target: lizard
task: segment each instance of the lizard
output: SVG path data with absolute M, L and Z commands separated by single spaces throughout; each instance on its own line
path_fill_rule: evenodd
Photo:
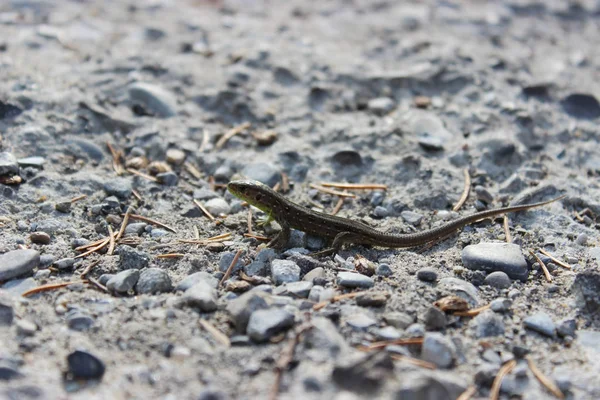
M 315 254 L 322 255 L 338 252 L 344 244 L 358 244 L 392 248 L 408 248 L 436 242 L 467 225 L 481 220 L 511 212 L 517 212 L 543 206 L 564 199 L 566 194 L 543 202 L 511 206 L 487 210 L 461 217 L 434 228 L 416 233 L 400 234 L 386 233 L 373 228 L 361 222 L 333 215 L 313 211 L 307 207 L 294 203 L 261 182 L 250 180 L 236 180 L 229 183 L 227 187 L 230 193 L 267 214 L 265 224 L 273 220 L 277 221 L 281 227 L 281 231 L 268 243 L 268 247 L 282 248 L 287 244 L 292 228 L 309 234 L 327 239 L 332 243 L 330 247 Z

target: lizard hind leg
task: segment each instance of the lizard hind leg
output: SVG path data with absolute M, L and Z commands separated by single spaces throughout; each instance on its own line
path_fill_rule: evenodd
M 352 232 L 339 232 L 335 237 L 330 247 L 325 249 L 318 252 L 312 253 L 309 255 L 314 256 L 320 256 L 333 255 L 339 252 L 344 244 L 347 243 L 360 242 L 360 236 Z

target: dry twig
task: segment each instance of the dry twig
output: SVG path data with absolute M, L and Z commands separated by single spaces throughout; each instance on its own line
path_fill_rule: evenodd
M 131 168 L 127 168 L 126 170 L 130 173 L 144 178 L 153 182 L 159 183 L 157 178 L 152 176 L 136 170 Z
M 494 380 L 490 393 L 490 400 L 498 400 L 499 396 L 501 383 L 504 377 L 514 369 L 517 364 L 516 360 L 510 360 L 503 365 L 500 369 L 497 375 Z
M 564 399 L 565 396 L 558 386 L 550 379 L 541 372 L 535 364 L 531 358 L 531 357 L 527 356 L 526 358 L 528 365 L 530 369 L 534 375 L 542 385 L 546 387 L 553 395 L 560 399 Z
M 512 241 L 512 237 L 509 228 L 508 221 L 508 217 L 509 216 L 505 215 L 503 217 L 503 226 L 505 233 L 506 242 L 509 243 L 513 242 Z
M 459 400 L 469 400 L 477 393 L 477 389 L 476 386 L 472 385 L 471 385 L 456 399 Z
M 477 308 L 465 311 L 457 311 L 452 314 L 456 316 L 467 317 L 473 317 L 490 308 L 490 304 Z
M 217 150 L 221 149 L 231 138 L 238 134 L 242 132 L 246 129 L 250 128 L 251 124 L 250 122 L 246 122 L 244 123 L 239 125 L 235 127 L 234 127 L 224 134 L 217 142 L 215 146 Z
M 196 206 L 212 221 L 216 220 L 215 219 L 215 217 L 201 204 L 198 200 L 194 199 L 193 201 Z
M 199 319 L 199 323 L 203 329 L 204 329 L 208 332 L 220 343 L 229 348 L 231 344 L 229 338 L 219 330 L 213 325 L 207 321 L 203 319 Z
M 419 359 L 416 358 L 403 355 L 397 355 L 395 354 L 390 356 L 392 359 L 400 361 L 404 361 L 416 366 L 428 369 L 433 370 L 437 369 L 437 366 L 433 363 L 429 362 Z
M 77 196 L 68 201 L 71 203 L 75 203 L 76 202 L 84 199 L 87 198 L 87 195 L 83 194 L 78 196 Z
M 128 223 L 128 222 L 133 210 L 131 206 L 130 205 L 127 209 L 122 222 L 121 226 L 117 235 L 115 239 L 117 241 L 123 236 L 125 229 Z
M 341 209 L 343 205 L 344 201 L 344 199 L 340 197 L 337 202 L 335 207 L 334 208 L 331 213 L 331 215 L 336 215 Z
M 286 349 L 282 351 L 281 355 L 276 364 L 275 371 L 275 381 L 269 396 L 269 400 L 276 400 L 279 392 L 283 372 L 289 368 L 289 366 L 293 360 L 295 349 L 298 344 L 300 340 L 300 336 L 306 331 L 313 327 L 308 323 L 303 324 L 297 329 L 293 338 L 289 343 Z
M 357 197 L 355 194 L 344 192 L 342 192 L 326 188 L 322 186 L 315 184 L 310 184 L 309 186 L 321 192 L 337 196 L 344 197 L 356 198 Z
M 113 255 L 115 247 L 115 239 L 114 232 L 110 224 L 107 225 L 107 226 L 109 233 L 109 247 L 107 253 L 108 256 Z
M 243 252 L 243 250 L 239 249 L 236 253 L 231 263 L 227 269 L 224 275 L 219 283 L 219 286 L 222 286 L 223 282 L 225 282 L 229 277 L 234 267 L 237 263 L 239 259 Z
M 324 187 L 331 187 L 340 189 L 363 190 L 386 190 L 388 189 L 387 185 L 381 184 L 352 184 L 348 183 L 330 182 L 321 182 L 320 185 Z
M 165 254 L 161 254 L 156 256 L 156 258 L 160 259 L 179 258 L 183 257 L 186 255 L 183 253 L 167 253 Z
M 539 249 L 539 252 L 545 255 L 549 258 L 555 263 L 560 266 L 566 269 L 572 269 L 571 266 L 549 254 L 549 253 L 542 249 Z
M 173 233 L 177 233 L 177 231 L 173 228 L 167 225 L 153 219 L 143 216 L 135 214 L 131 214 L 130 213 L 129 218 L 146 222 L 157 226 L 165 229 Z
M 22 297 L 27 297 L 31 295 L 46 291 L 48 291 L 63 288 L 73 284 L 80 283 L 86 283 L 83 281 L 70 281 L 72 282 L 57 283 L 44 285 L 33 288 L 23 293 L 22 292 Z
M 543 271 L 547 281 L 550 282 L 552 282 L 552 277 L 549 271 L 544 263 L 541 259 L 541 258 L 537 256 L 534 252 L 530 250 L 529 252 L 536 260 L 539 263 L 542 270 Z
M 457 211 L 463 206 L 467 199 L 469 195 L 471 183 L 471 179 L 467 168 L 466 167 L 463 171 L 465 181 L 464 183 L 464 187 L 463 192 L 459 200 L 455 206 L 453 207 L 453 211 Z

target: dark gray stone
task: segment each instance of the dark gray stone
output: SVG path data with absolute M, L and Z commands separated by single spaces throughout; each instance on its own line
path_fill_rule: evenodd
M 257 342 L 262 342 L 266 341 L 273 336 L 288 329 L 294 325 L 294 315 L 284 309 L 261 309 L 253 312 L 250 316 L 247 327 L 247 335 L 253 340 Z
M 442 371 L 421 371 L 403 374 L 402 382 L 400 388 L 394 393 L 395 399 L 410 400 L 456 400 L 467 388 L 466 383 L 459 377 L 455 374 L 443 374 Z
M 66 318 L 68 327 L 73 330 L 80 331 L 85 331 L 91 328 L 94 324 L 94 320 L 91 316 L 79 311 L 74 311 L 67 314 Z
M 139 236 L 143 233 L 148 225 L 147 223 L 143 222 L 135 222 L 133 223 L 129 223 L 125 229 L 124 233 L 126 236 L 131 235 Z
M 24 279 L 18 279 L 12 280 L 4 284 L 2 287 L 5 291 L 15 296 L 19 296 L 28 291 L 38 286 L 37 282 L 32 278 L 28 278 Z
M 425 333 L 421 356 L 423 360 L 433 363 L 440 368 L 449 368 L 453 365 L 456 352 L 455 344 L 451 340 L 440 333 L 435 332 Z
M 280 180 L 280 172 L 274 165 L 266 163 L 256 163 L 254 164 L 250 164 L 243 168 L 240 174 L 249 179 L 258 181 L 272 187 Z
M 177 186 L 177 184 L 179 179 L 178 175 L 175 172 L 169 171 L 165 172 L 159 173 L 156 176 L 157 181 L 163 185 L 170 187 Z
M 556 337 L 556 327 L 551 317 L 547 313 L 539 312 L 524 319 L 524 326 L 527 328 L 552 338 Z
M 358 313 L 354 313 L 347 317 L 345 321 L 347 326 L 348 326 L 354 330 L 359 331 L 364 331 L 373 326 L 377 325 L 377 320 L 364 313 L 356 312 Z
M 158 268 L 149 268 L 142 271 L 136 284 L 135 289 L 138 294 L 147 294 L 169 292 L 173 290 L 172 282 L 167 272 Z
M 40 260 L 40 255 L 38 251 L 29 249 L 24 249 L 22 250 L 14 250 L 0 255 L 0 282 L 9 280 L 21 276 L 31 274 L 34 269 L 38 267 Z
M 218 198 L 213 198 L 205 202 L 204 206 L 212 215 L 217 216 L 222 215 L 226 215 L 230 214 L 231 210 L 230 206 L 224 198 L 216 197 Z
M 428 267 L 423 267 L 417 271 L 417 278 L 422 281 L 427 282 L 434 282 L 436 281 L 438 277 L 438 273 L 437 272 L 434 268 Z
M 492 287 L 499 289 L 505 289 L 511 286 L 511 281 L 508 275 L 504 272 L 500 271 L 495 271 L 497 272 L 493 272 L 486 276 L 484 283 Z
M 308 281 L 299 281 L 295 282 L 286 283 L 284 288 L 286 293 L 288 293 L 291 297 L 296 298 L 307 298 L 313 286 L 313 283 Z
M 70 137 L 65 140 L 65 144 L 69 153 L 85 158 L 89 157 L 89 159 L 99 162 L 104 159 L 104 151 L 97 144 L 90 140 L 84 138 L 76 137 Z
M 216 311 L 218 306 L 217 302 L 218 298 L 216 290 L 210 284 L 205 281 L 200 281 L 186 290 L 181 299 L 182 304 L 199 309 L 202 312 L 211 312 Z
M 344 271 L 338 273 L 337 280 L 338 285 L 348 288 L 371 288 L 374 284 L 374 280 L 368 276 L 357 273 Z
M 275 285 L 280 285 L 284 283 L 296 282 L 299 281 L 301 269 L 296 263 L 290 260 L 273 260 L 271 264 L 271 274 L 273 281 Z
M 267 293 L 259 291 L 252 291 L 243 294 L 239 297 L 231 301 L 227 304 L 226 309 L 232 317 L 235 325 L 238 332 L 245 332 L 251 314 L 257 310 L 269 308 L 267 301 L 269 297 Z
M 400 214 L 403 220 L 409 224 L 414 226 L 418 226 L 421 224 L 423 217 L 422 215 L 411 211 L 405 210 L 407 211 L 402 211 Z
M 464 299 L 468 302 L 471 307 L 477 307 L 480 301 L 478 294 L 478 289 L 472 284 L 463 280 L 457 278 L 450 277 L 446 278 L 441 278 L 437 286 L 441 290 L 446 290 Z
M 136 250 L 130 246 L 124 245 L 119 247 L 118 253 L 120 257 L 119 260 L 119 265 L 121 270 L 136 269 L 142 269 L 148 267 L 150 262 L 150 256 L 145 252 Z
M 506 298 L 498 298 L 491 301 L 490 306 L 491 310 L 495 312 L 505 312 L 509 310 L 512 305 L 512 301 Z
M 110 196 L 115 196 L 120 199 L 124 200 L 130 197 L 132 193 L 132 189 L 131 180 L 127 178 L 115 178 L 107 181 L 104 185 L 104 191 Z
M 446 326 L 447 322 L 446 316 L 441 310 L 436 307 L 431 306 L 424 312 L 420 319 L 423 321 L 427 330 L 437 330 L 442 329 Z
M 557 331 L 558 335 L 562 337 L 566 337 L 569 336 L 574 337 L 577 329 L 577 323 L 575 319 L 565 319 L 561 321 L 560 321 L 557 327 Z
M 252 276 L 256 275 L 265 276 L 269 276 L 271 273 L 271 262 L 276 258 L 276 253 L 274 249 L 269 248 L 267 249 L 262 249 L 257 255 L 254 261 L 244 267 L 244 271 L 247 275 Z
M 485 310 L 478 315 L 474 318 L 472 323 L 475 328 L 475 333 L 477 338 L 481 338 L 497 336 L 503 336 L 505 332 L 504 324 L 502 318 L 494 312 L 490 310 Z
M 203 281 L 213 288 L 217 288 L 219 280 L 209 273 L 204 271 L 200 271 L 189 275 L 185 278 L 177 285 L 176 290 L 179 291 L 185 291 L 196 284 Z
M 377 276 L 381 276 L 388 277 L 393 275 L 393 272 L 391 268 L 388 264 L 383 263 L 377 266 L 376 273 Z
M 130 85 L 128 89 L 129 96 L 132 101 L 140 105 L 149 112 L 161 118 L 168 118 L 177 114 L 177 101 L 174 95 L 167 90 L 159 86 L 149 83 L 137 82 Z
M 138 280 L 140 275 L 139 270 L 135 269 L 128 269 L 120 272 L 111 278 L 107 283 L 106 287 L 110 290 L 119 294 L 128 294 L 135 286 Z
M 505 272 L 511 278 L 526 281 L 529 273 L 527 262 L 524 257 L 519 246 L 511 243 L 478 243 L 480 244 L 466 246 L 462 252 L 462 261 L 464 266 L 472 270 L 482 270 L 489 273 L 497 271 Z
M 105 365 L 101 360 L 94 355 L 86 351 L 81 350 L 77 350 L 67 355 L 68 371 L 74 379 L 101 379 L 105 371 Z
M 574 294 L 576 301 L 578 307 L 591 315 L 597 314 L 600 310 L 600 273 L 593 269 L 589 269 L 578 273 L 577 273 L 571 288 L 571 292 Z
M 16 159 L 12 153 L 6 152 L 0 152 L 0 176 L 6 175 L 10 176 L 11 175 L 19 175 L 19 165 Z
M 75 264 L 78 260 L 74 258 L 66 258 L 55 261 L 53 265 L 60 270 L 65 270 L 72 269 Z
M 14 311 L 10 297 L 0 294 L 0 326 L 9 326 L 12 324 L 14 317 Z

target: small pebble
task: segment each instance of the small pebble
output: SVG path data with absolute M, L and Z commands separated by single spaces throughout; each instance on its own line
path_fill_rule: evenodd
M 506 273 L 500 271 L 496 271 L 488 274 L 484 281 L 484 283 L 488 285 L 497 289 L 505 289 L 511 286 L 511 281 L 509 277 Z
M 122 271 L 115 275 L 107 282 L 106 287 L 111 291 L 121 294 L 125 295 L 132 291 L 136 284 L 138 280 L 140 275 L 139 270 L 135 269 L 127 269 L 129 270 Z
M 284 309 L 263 309 L 252 312 L 248 321 L 247 332 L 248 336 L 255 342 L 262 342 L 266 341 L 273 336 L 278 334 L 292 327 L 294 323 L 294 315 Z
M 588 235 L 584 233 L 582 233 L 576 238 L 575 242 L 579 245 L 584 246 L 587 244 L 588 240 Z
M 292 282 L 285 284 L 285 292 L 289 294 L 294 298 L 308 298 L 310 292 L 313 286 L 313 283 L 308 281 L 298 281 L 296 282 Z
M 51 242 L 51 236 L 48 234 L 44 232 L 34 232 L 30 234 L 30 239 L 32 243 L 47 245 Z
M 166 151 L 166 160 L 169 164 L 176 165 L 182 165 L 185 160 L 186 156 L 185 152 L 179 149 L 171 148 Z
M 180 300 L 182 304 L 196 308 L 203 312 L 212 312 L 217 310 L 217 306 L 218 296 L 215 288 L 205 281 L 200 281 L 186 290 Z
M 25 319 L 20 319 L 15 324 L 17 331 L 18 334 L 24 336 L 30 336 L 34 335 L 38 328 L 37 324 L 29 320 Z
M 273 260 L 271 266 L 271 276 L 275 285 L 280 285 L 284 283 L 293 282 L 297 282 L 300 278 L 300 274 L 301 270 L 299 266 L 294 262 L 289 260 Z
M 406 210 L 408 211 L 402 211 L 400 214 L 403 220 L 409 224 L 414 226 L 418 226 L 421 224 L 423 217 L 422 215 L 411 211 Z
M 417 271 L 417 278 L 422 281 L 427 282 L 434 282 L 438 279 L 438 274 L 436 270 L 430 267 L 423 267 Z
M 82 350 L 77 350 L 67 355 L 68 371 L 75 379 L 101 379 L 105 371 L 105 366 L 103 362 L 93 354 Z
M 523 322 L 525 327 L 532 330 L 552 338 L 556 337 L 556 327 L 551 317 L 547 314 L 542 312 L 537 313 L 525 318 Z
M 372 292 L 371 291 L 358 295 L 355 299 L 357 305 L 363 307 L 381 307 L 385 306 L 389 296 L 386 292 Z
M 388 277 L 393 275 L 393 272 L 389 264 L 381 263 L 383 264 L 379 264 L 376 270 L 376 274 L 377 276 L 381 276 Z
M 421 354 L 422 359 L 432 363 L 441 368 L 450 368 L 454 361 L 456 350 L 455 346 L 452 341 L 441 333 L 433 332 L 425 334 L 422 347 Z
M 77 259 L 73 258 L 66 258 L 55 261 L 53 265 L 60 270 L 67 270 L 73 268 L 73 267 L 77 261 Z
M 506 298 L 499 298 L 492 300 L 490 304 L 490 308 L 495 312 L 500 312 L 500 313 L 509 311 L 511 306 L 512 306 L 512 301 Z
M 365 314 L 361 313 L 354 313 L 346 319 L 346 324 L 354 330 L 361 331 L 367 330 L 368 328 L 376 325 L 377 321 L 373 318 Z
M 167 272 L 158 268 L 149 268 L 142 271 L 135 287 L 137 293 L 142 294 L 148 294 L 168 292 L 173 290 L 172 282 Z
M 63 201 L 55 204 L 55 209 L 60 212 L 63 213 L 69 213 L 71 212 L 72 204 L 70 201 Z
M 472 270 L 482 270 L 489 273 L 497 271 L 501 271 L 505 273 L 511 278 L 526 281 L 529 273 L 528 265 L 518 245 L 510 243 L 478 243 L 480 244 L 466 246 L 462 251 L 461 257 L 464 266 Z
M 357 273 L 351 272 L 339 272 L 337 276 L 337 281 L 338 285 L 348 288 L 371 288 L 374 284 L 374 280 L 368 276 Z
M 472 324 L 475 326 L 475 330 L 477 338 L 481 338 L 497 336 L 503 336 L 505 331 L 504 323 L 501 316 L 490 310 L 485 310 L 478 315 L 472 320 Z
M 441 310 L 436 307 L 431 306 L 427 309 L 420 318 L 423 322 L 427 330 L 436 330 L 443 329 L 447 323 L 447 319 L 445 315 Z
M 90 316 L 78 311 L 69 312 L 66 317 L 68 327 L 73 330 L 80 331 L 85 331 L 89 329 L 94 325 L 94 319 Z
M 22 250 L 13 250 L 0 255 L 0 282 L 9 280 L 24 275 L 30 275 L 40 262 L 40 255 L 38 251 L 30 249 L 24 249 Z

